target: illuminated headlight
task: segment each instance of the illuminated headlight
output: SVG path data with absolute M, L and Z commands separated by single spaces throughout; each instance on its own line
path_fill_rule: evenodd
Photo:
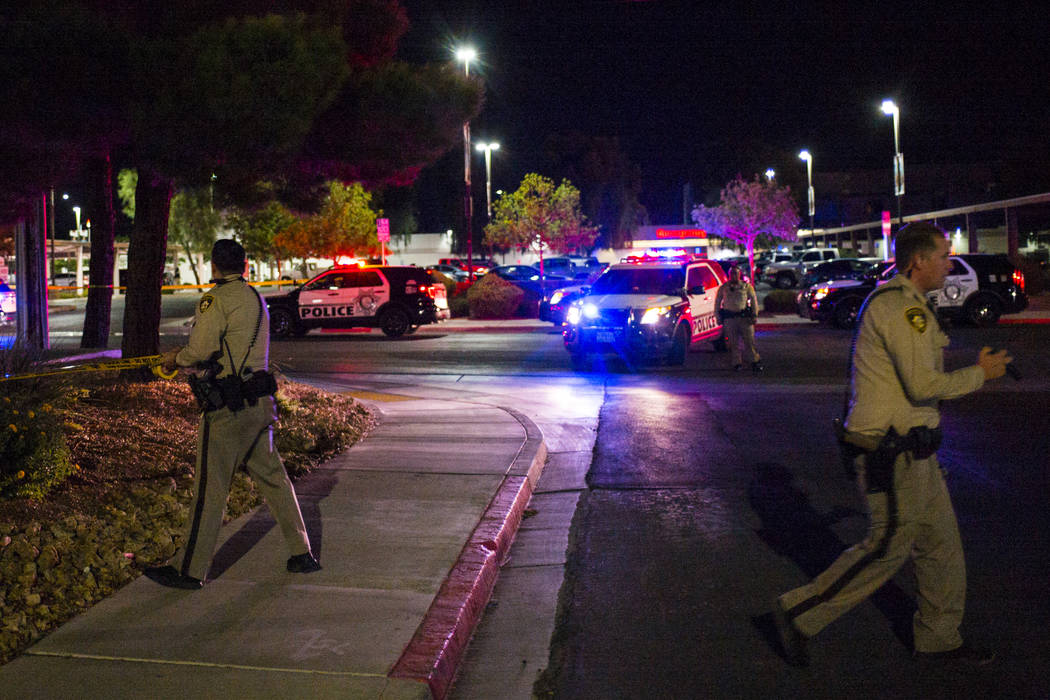
M 582 314 L 584 318 L 591 319 L 595 319 L 599 317 L 600 313 L 598 308 L 595 304 L 587 303 L 582 306 Z
M 814 293 L 813 300 L 816 301 L 821 300 L 829 294 L 830 290 L 828 287 L 821 287 Z
M 644 325 L 651 325 L 657 323 L 671 308 L 667 306 L 659 307 L 647 309 L 642 316 L 640 323 Z
M 567 310 L 565 319 L 568 324 L 575 325 L 579 323 L 581 315 L 581 310 L 579 306 L 573 305 Z
M 559 304 L 562 300 L 565 294 L 561 291 L 555 291 L 552 295 L 549 301 L 550 304 L 553 305 Z

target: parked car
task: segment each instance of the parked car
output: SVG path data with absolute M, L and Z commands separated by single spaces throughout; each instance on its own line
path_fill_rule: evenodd
M 439 264 L 435 265 L 430 265 L 425 267 L 426 270 L 438 272 L 450 278 L 454 281 L 458 282 L 469 278 L 469 273 L 458 267 L 446 264 Z
M 572 304 L 587 293 L 591 285 L 604 270 L 604 266 L 595 270 L 580 284 L 571 285 L 559 288 L 541 301 L 539 307 L 539 319 L 547 321 L 559 326 L 564 324 L 567 310 Z
M 1028 298 L 1024 290 L 1025 282 L 1023 273 L 1011 263 L 1005 255 L 981 254 L 964 254 L 950 257 L 952 267 L 942 288 L 928 295 L 941 317 L 968 321 L 979 326 L 991 326 L 998 322 L 1001 315 L 1020 312 L 1028 307 Z M 898 272 L 891 261 L 875 266 L 863 281 L 841 280 L 815 285 L 804 290 L 796 297 L 800 316 L 846 328 L 852 328 L 866 296 L 878 285 L 892 278 Z
M 733 267 L 739 267 L 745 279 L 750 281 L 750 275 L 749 271 L 750 267 L 748 256 L 735 256 L 733 257 L 725 258 L 714 260 L 721 266 L 727 277 Z
M 509 265 L 493 267 L 488 274 L 494 274 L 524 289 L 535 296 L 536 302 L 549 295 L 558 288 L 572 284 L 574 280 L 563 275 L 551 274 L 544 273 L 542 288 L 540 282 L 540 271 L 537 267 L 529 265 Z
M 277 337 L 304 336 L 311 328 L 340 329 L 356 327 L 379 327 L 389 338 L 413 333 L 421 325 L 433 323 L 450 318 L 445 286 L 434 281 L 430 272 L 419 267 L 340 265 L 324 271 L 288 293 L 268 296 L 266 302 L 270 312 L 270 333 Z
M 755 257 L 755 269 L 756 279 L 762 280 L 762 274 L 766 266 L 773 263 L 783 263 L 790 262 L 794 255 L 793 253 L 772 251 L 766 251 Z
M 840 255 L 837 248 L 810 248 L 796 252 L 789 262 L 777 263 L 772 263 L 764 267 L 761 280 L 777 288 L 786 289 L 798 285 L 807 270 L 824 261 L 838 259 Z
M 802 277 L 799 287 L 806 288 L 819 283 L 834 280 L 845 279 L 862 280 L 874 264 L 857 258 L 841 258 L 821 263 L 808 270 Z
M 473 267 L 475 276 L 483 275 L 487 273 L 492 267 L 496 267 L 496 262 L 480 258 L 472 258 L 469 268 L 466 258 L 443 258 L 439 260 L 439 264 L 455 267 L 469 274 L 470 267 Z

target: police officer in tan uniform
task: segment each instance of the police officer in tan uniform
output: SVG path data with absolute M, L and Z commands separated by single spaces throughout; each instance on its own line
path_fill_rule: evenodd
M 941 287 L 950 269 L 949 245 L 943 231 L 929 223 L 914 223 L 902 229 L 895 240 L 899 275 L 869 295 L 862 310 L 853 359 L 849 409 L 840 439 L 855 471 L 860 491 L 865 496 L 870 518 L 866 539 L 842 553 L 832 565 L 808 584 L 780 595 L 774 606 L 774 617 L 787 661 L 797 666 L 808 663 L 805 641 L 867 597 L 891 578 L 910 557 L 914 561 L 918 588 L 917 607 L 913 622 L 915 656 L 924 659 L 955 659 L 981 665 L 992 662 L 995 653 L 973 647 L 960 637 L 965 595 L 965 564 L 957 523 L 936 453 L 940 440 L 938 402 L 974 392 L 987 381 L 1003 376 L 1011 359 L 1004 350 L 994 354 L 987 346 L 980 351 L 976 365 L 945 373 L 942 352 L 949 341 L 925 295 Z
M 238 242 L 223 238 L 214 244 L 211 258 L 214 286 L 200 299 L 188 345 L 164 353 L 162 364 L 168 372 L 178 367 L 197 373 L 190 381 L 203 411 L 198 430 L 198 448 L 193 499 L 183 543 L 170 565 L 146 568 L 145 575 L 162 585 L 192 590 L 201 588 L 211 562 L 235 469 L 243 464 L 266 501 L 281 530 L 290 553 L 286 566 L 288 572 L 307 573 L 321 568 L 312 555 L 296 495 L 273 441 L 273 424 L 276 419 L 275 382 L 268 370 L 269 318 L 263 298 L 242 277 L 245 267 L 245 251 Z
M 721 321 L 728 337 L 731 351 L 731 359 L 735 371 L 742 370 L 742 357 L 741 344 L 743 344 L 753 371 L 760 372 L 763 368 L 759 355 L 755 347 L 755 338 L 754 327 L 757 316 L 758 304 L 757 296 L 753 286 L 742 278 L 742 272 L 738 266 L 733 266 L 730 270 L 730 279 L 718 288 L 715 301 L 715 310 Z

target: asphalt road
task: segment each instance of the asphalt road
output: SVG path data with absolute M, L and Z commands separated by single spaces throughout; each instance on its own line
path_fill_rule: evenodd
M 1010 348 L 1026 377 L 1019 383 L 1006 377 L 976 395 L 944 404 L 946 446 L 942 451 L 967 550 L 970 588 L 964 633 L 998 648 L 1002 659 L 984 673 L 912 663 L 909 652 L 913 581 L 908 567 L 878 595 L 827 629 L 813 643 L 811 668 L 801 671 L 787 667 L 778 654 L 767 612 L 772 598 L 822 570 L 841 550 L 864 535 L 864 519 L 850 483 L 841 476 L 828 421 L 841 412 L 849 333 L 812 326 L 762 330 L 757 339 L 767 370 L 759 376 L 729 371 L 727 357 L 700 345 L 682 368 L 632 367 L 613 355 L 598 359 L 584 376 L 605 388 L 594 458 L 572 527 L 566 575 L 547 674 L 539 687 L 558 698 L 917 697 L 933 698 L 988 697 L 1037 698 L 1050 696 L 1050 681 L 1041 671 L 1050 646 L 1043 631 L 1050 612 L 1050 518 L 1046 504 L 1050 475 L 1047 457 L 1050 326 L 1016 325 L 986 330 L 955 328 L 948 367 L 970 363 L 981 345 Z M 273 358 L 291 372 L 428 377 L 514 378 L 546 385 L 574 376 L 556 333 L 541 330 L 533 333 L 423 333 L 391 342 L 375 333 L 319 335 L 273 345 Z
M 1050 698 L 1050 681 L 1043 669 L 1050 647 L 1044 631 L 1050 611 L 1050 516 L 1047 509 L 1050 462 L 1045 454 L 1050 431 L 1045 350 L 1050 328 L 1033 326 L 990 331 L 957 329 L 951 359 L 957 365 L 971 358 L 979 343 L 1011 346 L 1030 379 L 1017 383 L 1007 378 L 977 394 L 944 404 L 945 448 L 941 451 L 967 552 L 970 589 L 964 634 L 1000 650 L 1001 660 L 980 674 L 964 668 L 918 664 L 910 659 L 913 574 L 907 567 L 871 601 L 863 604 L 811 641 L 812 666 L 804 671 L 787 667 L 779 657 L 768 613 L 773 597 L 821 572 L 845 547 L 863 537 L 865 521 L 851 484 L 841 475 L 828 421 L 842 411 L 842 385 L 835 379 L 845 360 L 842 340 L 816 328 L 775 331 L 758 340 L 770 371 L 759 377 L 720 378 L 687 372 L 679 378 L 637 377 L 608 385 L 586 492 L 581 498 L 570 539 L 570 557 L 545 688 L 558 698 L 874 698 Z

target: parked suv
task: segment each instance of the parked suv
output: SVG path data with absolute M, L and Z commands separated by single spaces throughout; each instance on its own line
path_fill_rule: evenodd
M 602 273 L 578 300 L 568 309 L 563 333 L 564 343 L 575 367 L 584 364 L 589 354 L 609 350 L 636 359 L 663 360 L 672 365 L 682 365 L 691 344 L 710 339 L 720 351 L 726 347 L 722 326 L 715 313 L 714 303 L 718 288 L 727 280 L 720 266 L 708 259 L 688 258 L 668 260 L 649 259 L 612 265 Z
M 990 326 L 997 323 L 1002 314 L 1018 313 L 1028 307 L 1028 298 L 1024 290 L 1025 282 L 1023 273 L 1011 263 L 1005 255 L 983 254 L 963 254 L 950 257 L 952 267 L 942 288 L 928 294 L 939 315 L 948 318 L 965 320 L 980 326 Z M 867 296 L 877 285 L 889 280 L 896 274 L 896 268 L 890 263 L 872 269 L 880 272 L 861 281 L 844 280 L 815 285 L 798 294 L 799 314 L 806 318 L 833 323 L 839 327 L 850 328 L 855 324 L 857 314 Z
M 271 334 L 278 337 L 303 336 L 312 328 L 341 329 L 356 327 L 379 327 L 388 337 L 397 337 L 414 332 L 421 325 L 433 323 L 450 317 L 445 286 L 433 280 L 429 271 L 416 267 L 382 266 L 336 266 L 322 272 L 290 292 L 266 297 L 270 318 Z
M 837 259 L 841 257 L 837 248 L 810 248 L 801 251 L 797 251 L 789 262 L 773 263 L 766 265 L 762 272 L 762 280 L 777 288 L 784 289 L 790 288 L 798 285 L 802 277 L 809 268 L 826 261 Z

